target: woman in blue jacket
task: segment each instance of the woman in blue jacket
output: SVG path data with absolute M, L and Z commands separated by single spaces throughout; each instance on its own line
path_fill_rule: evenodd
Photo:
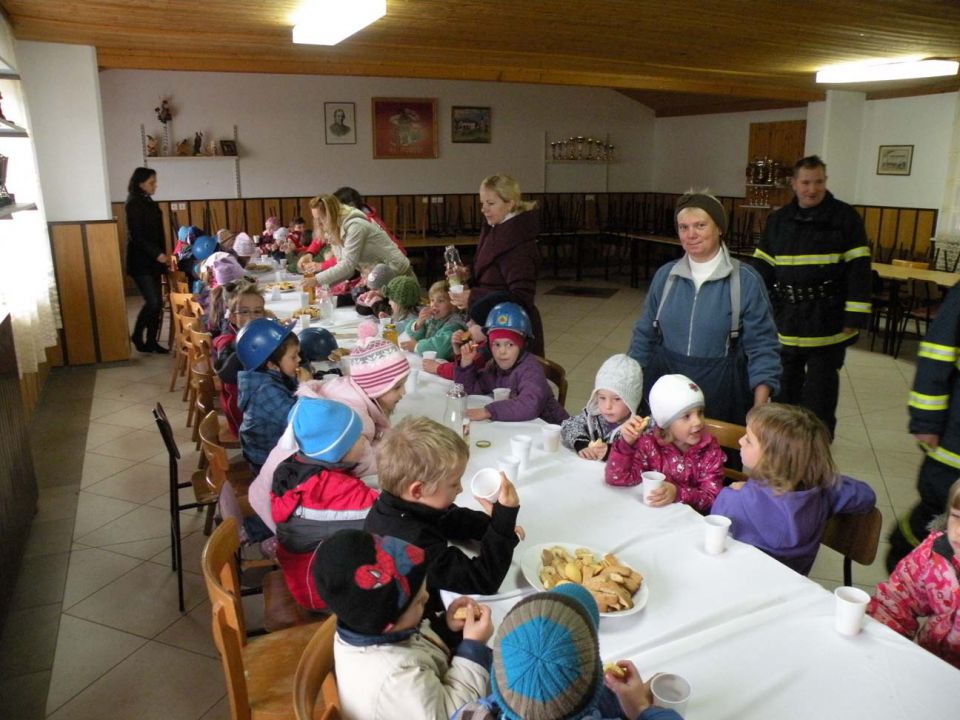
M 635 326 L 628 354 L 639 362 L 643 368 L 645 398 L 655 381 L 665 374 L 687 375 L 703 389 L 710 417 L 743 425 L 748 408 L 767 402 L 778 391 L 781 369 L 778 338 L 771 307 L 762 279 L 752 268 L 732 259 L 720 239 L 727 226 L 726 212 L 718 199 L 710 194 L 690 192 L 679 199 L 675 216 L 684 257 L 660 267 L 652 281 L 641 316 Z

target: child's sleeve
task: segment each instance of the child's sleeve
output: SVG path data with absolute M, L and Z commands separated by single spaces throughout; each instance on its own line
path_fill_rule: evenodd
M 463 368 L 458 357 L 454 362 L 454 381 L 463 385 L 465 390 L 469 394 L 484 394 L 488 391 L 484 389 L 485 382 L 484 373 L 478 371 L 477 366 L 471 363 L 467 368 Z
M 517 422 L 537 419 L 543 412 L 549 398 L 553 397 L 553 393 L 547 381 L 542 368 L 537 360 L 532 363 L 528 363 L 523 367 L 515 367 L 514 372 L 516 376 L 516 395 L 507 400 L 495 401 L 485 406 L 493 421 Z M 491 391 L 493 385 L 491 381 Z
M 701 512 L 707 511 L 712 505 L 723 486 L 725 454 L 715 439 L 702 454 L 693 486 L 678 486 L 677 501 L 688 505 Z
M 472 558 L 454 546 L 448 546 L 433 562 L 428 571 L 428 586 L 453 592 L 488 595 L 497 593 L 511 565 L 514 549 L 520 540 L 514 531 L 519 507 L 505 507 L 495 502 L 490 521 L 481 539 L 481 548 L 477 556 Z
M 876 495 L 873 489 L 866 483 L 846 476 L 840 476 L 840 482 L 831 489 L 831 514 L 845 513 L 856 514 L 869 512 L 876 504 Z
M 452 336 L 454 332 L 465 328 L 463 324 L 447 322 L 431 335 L 427 335 L 427 324 L 424 323 L 423 333 L 416 339 L 420 339 L 416 347 L 416 352 L 421 353 L 428 351 L 433 351 L 437 352 L 437 359 L 450 360 L 453 356 Z
M 561 424 L 561 441 L 564 446 L 577 452 L 588 446 L 591 440 L 589 431 L 588 414 L 586 408 L 582 412 L 565 420 Z
M 919 626 L 918 618 L 931 614 L 932 609 L 927 596 L 922 567 L 924 563 L 922 556 L 928 555 L 929 547 L 925 543 L 913 551 L 899 562 L 888 580 L 879 584 L 867 610 L 868 614 L 902 635 L 911 639 L 915 636 Z
M 629 445 L 620 435 L 610 448 L 605 468 L 605 482 L 610 485 L 617 486 L 635 486 L 641 482 L 641 467 L 634 463 L 637 459 L 637 447 Z
M 460 707 L 468 702 L 477 700 L 488 693 L 489 675 L 487 668 L 474 660 L 457 654 L 443 674 L 437 675 L 432 665 L 409 663 L 397 668 L 381 685 L 376 717 L 401 717 L 413 720 L 449 720 Z

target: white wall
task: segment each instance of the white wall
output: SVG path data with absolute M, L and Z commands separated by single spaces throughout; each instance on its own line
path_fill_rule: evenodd
M 475 192 L 483 176 L 502 170 L 517 177 L 525 191 L 539 192 L 548 178 L 549 190 L 652 190 L 653 114 L 648 108 L 610 89 L 430 80 L 218 73 L 106 70 L 99 75 L 107 146 L 110 194 L 114 201 L 122 201 L 131 171 L 142 162 L 139 125 L 145 124 L 147 134 L 159 134 L 161 126 L 153 111 L 162 96 L 171 96 L 175 114 L 172 122 L 174 138 L 183 139 L 201 130 L 206 137 L 229 138 L 234 124 L 238 125 L 243 197 L 306 196 L 352 184 L 365 194 L 451 192 Z M 439 131 L 439 160 L 376 160 L 372 158 L 371 97 L 438 97 Z M 158 168 L 159 188 L 156 199 L 220 198 L 236 196 L 231 161 L 158 160 L 150 163 Z M 610 136 L 621 161 L 599 171 L 594 165 L 552 166 L 545 179 L 545 135 L 549 134 Z M 453 144 L 450 140 L 450 109 L 452 105 L 492 106 L 492 144 Z M 357 145 L 325 145 L 323 102 L 356 102 Z
M 652 189 L 662 192 L 681 193 L 690 188 L 709 188 L 714 194 L 742 197 L 744 193 L 745 171 L 748 160 L 750 123 L 805 119 L 806 108 L 789 109 L 679 117 L 657 118 L 655 124 L 654 175 Z
M 862 133 L 865 99 L 865 93 L 832 90 L 827 92 L 824 115 L 821 158 L 828 164 L 828 186 L 832 193 L 839 198 L 849 199 L 857 196 L 857 182 L 860 166 L 860 138 Z
M 805 144 L 804 156 L 817 155 L 823 155 L 823 146 L 826 110 L 826 103 L 822 101 L 808 103 L 807 108 Z
M 884 100 L 867 101 L 865 105 L 862 131 L 859 144 L 860 157 L 857 202 L 893 206 L 939 208 L 943 200 L 948 168 L 948 155 L 957 105 L 960 100 L 960 93 L 950 93 Z M 910 176 L 876 175 L 879 145 L 914 145 L 912 171 Z
M 46 214 L 49 221 L 103 220 L 112 217 L 108 193 L 96 53 L 95 48 L 88 46 L 32 42 L 17 42 L 18 66 L 30 112 L 31 132 L 35 145 Z

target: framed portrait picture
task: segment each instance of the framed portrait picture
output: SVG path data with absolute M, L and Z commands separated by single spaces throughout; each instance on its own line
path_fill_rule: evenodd
M 373 158 L 378 159 L 425 159 L 438 157 L 437 128 L 437 98 L 372 98 L 373 132 Z
M 326 144 L 356 144 L 355 102 L 324 102 L 325 133 Z
M 877 175 L 894 175 L 907 176 L 911 174 L 914 145 L 880 145 L 878 154 Z
M 220 151 L 223 156 L 237 156 L 238 154 L 236 141 L 223 139 L 219 141 Z
M 491 143 L 491 107 L 464 106 L 452 106 L 452 143 Z

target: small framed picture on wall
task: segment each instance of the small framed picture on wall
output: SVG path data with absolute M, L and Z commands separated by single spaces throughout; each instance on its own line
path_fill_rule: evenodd
M 490 143 L 492 134 L 491 129 L 491 107 L 466 106 L 452 106 L 452 143 Z
M 355 102 L 324 102 L 325 134 L 326 144 L 356 144 Z
M 893 175 L 910 176 L 912 169 L 912 158 L 914 145 L 879 145 L 877 175 Z
M 430 159 L 438 157 L 437 127 L 437 98 L 372 98 L 373 150 L 373 158 L 378 159 Z

